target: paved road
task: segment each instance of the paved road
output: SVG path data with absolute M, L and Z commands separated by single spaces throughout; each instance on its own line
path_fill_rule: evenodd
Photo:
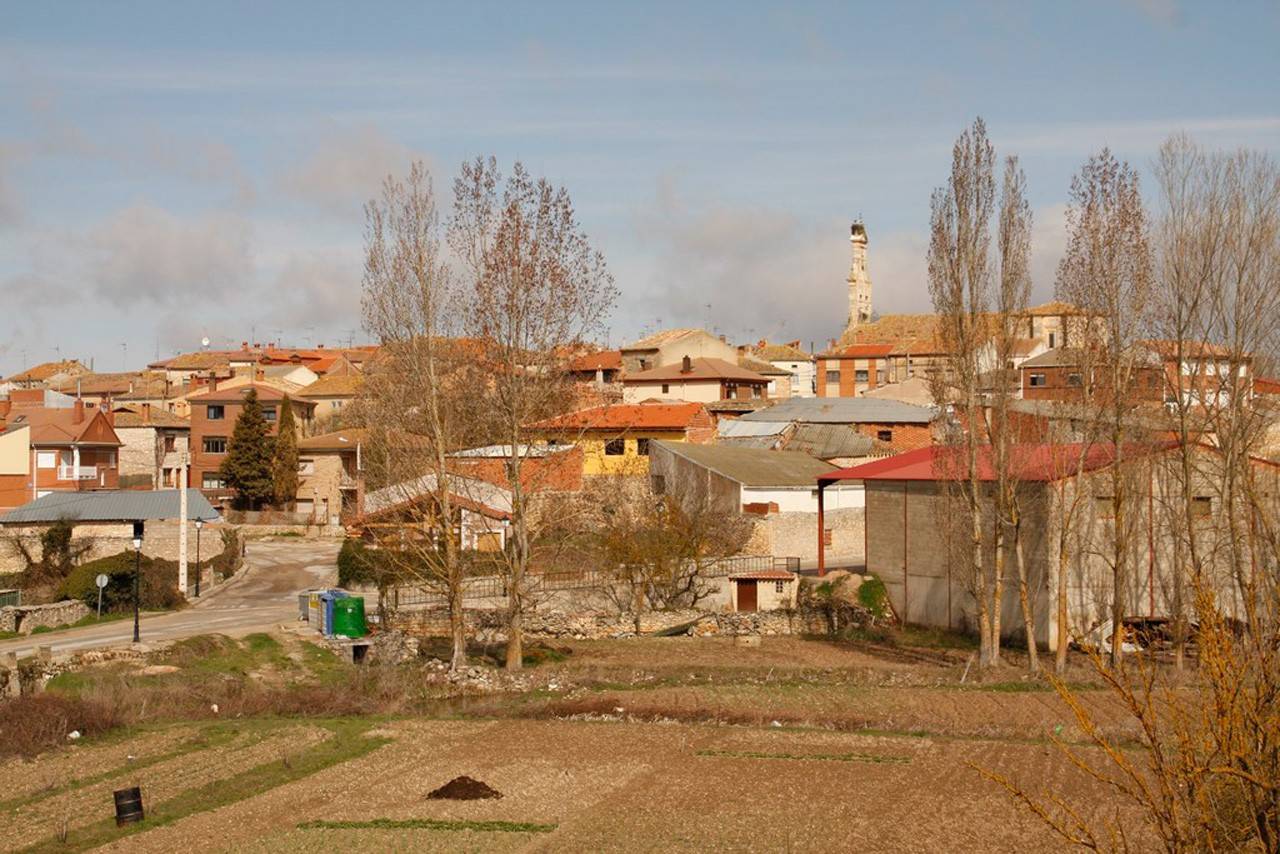
M 140 630 L 142 643 L 177 639 L 200 634 L 217 633 L 239 636 L 297 618 L 297 593 L 308 588 L 333 585 L 336 580 L 336 559 L 339 543 L 331 540 L 280 540 L 267 542 L 251 542 L 248 547 L 247 569 L 224 587 L 215 589 L 183 611 L 142 615 Z M 20 657 L 33 654 L 37 646 L 52 646 L 54 655 L 87 649 L 129 645 L 132 641 L 132 620 L 122 620 L 101 625 L 32 636 L 0 642 L 0 653 L 16 652 Z

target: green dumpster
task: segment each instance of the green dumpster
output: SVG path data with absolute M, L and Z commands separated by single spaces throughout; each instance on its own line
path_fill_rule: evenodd
M 358 595 L 337 599 L 332 602 L 333 611 L 332 634 L 354 638 L 362 637 L 367 633 L 364 610 L 364 599 Z

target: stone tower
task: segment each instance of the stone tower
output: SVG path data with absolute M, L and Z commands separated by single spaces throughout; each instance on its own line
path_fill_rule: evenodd
M 867 266 L 867 248 L 868 240 L 864 224 L 859 220 L 851 224 L 851 265 L 848 278 L 849 290 L 849 314 L 847 328 L 847 333 L 852 333 L 858 326 L 870 322 L 872 313 L 872 285 Z

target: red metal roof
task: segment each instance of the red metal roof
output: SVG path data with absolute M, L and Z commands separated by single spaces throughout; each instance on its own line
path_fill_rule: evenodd
M 818 476 L 820 484 L 848 480 L 935 481 L 965 479 L 967 470 L 966 452 L 964 446 L 942 446 L 935 445 Z M 1048 482 L 1071 476 L 1081 467 L 1088 472 L 1111 465 L 1116 459 L 1115 446 L 1109 443 L 1068 443 L 1064 444 L 1021 444 L 1013 446 L 1010 452 L 1017 480 Z M 1177 446 L 1176 442 L 1134 443 L 1123 446 L 1123 456 L 1127 458 L 1165 451 Z M 985 482 L 997 480 L 991 445 L 978 447 L 978 478 Z

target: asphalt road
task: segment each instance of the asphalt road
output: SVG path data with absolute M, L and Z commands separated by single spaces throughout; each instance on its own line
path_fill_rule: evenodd
M 264 542 L 252 542 L 248 545 L 247 566 L 235 579 L 211 591 L 182 611 L 141 615 L 140 632 L 142 643 L 177 639 L 202 634 L 217 633 L 239 636 L 297 619 L 297 593 L 308 588 L 334 585 L 336 581 L 336 559 L 339 543 L 332 540 L 279 540 Z M 50 646 L 55 655 L 90 649 L 130 645 L 132 641 L 132 619 L 92 626 L 0 641 L 0 654 L 15 652 L 21 657 L 34 654 L 38 646 Z

